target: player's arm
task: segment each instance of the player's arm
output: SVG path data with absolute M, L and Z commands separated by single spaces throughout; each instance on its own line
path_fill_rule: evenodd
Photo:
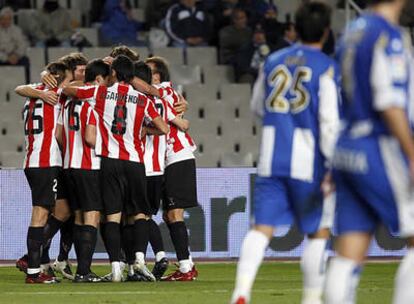
M 86 126 L 85 133 L 85 140 L 86 142 L 91 148 L 95 148 L 96 142 L 96 136 L 97 132 L 96 130 L 96 126 L 89 124 Z
M 176 109 L 172 107 L 170 103 L 166 102 L 166 117 L 168 122 L 173 124 L 179 129 L 184 132 L 188 131 L 190 123 L 188 120 L 184 119 L 180 116 L 177 116 L 177 114 Z
M 160 116 L 156 117 L 152 120 L 152 124 L 161 132 L 161 135 L 170 133 L 169 132 L 169 127 L 165 122 Z
M 21 85 L 15 88 L 15 93 L 23 97 L 40 99 L 47 103 L 51 105 L 55 105 L 57 103 L 58 99 L 58 94 L 55 92 L 51 90 L 45 91 L 37 89 L 30 85 Z
M 258 78 L 257 79 L 254 85 L 253 91 L 250 103 L 251 109 L 254 113 L 260 117 L 263 117 L 264 113 L 264 109 L 265 87 L 265 74 L 262 67 L 259 72 Z
M 189 104 L 187 100 L 184 98 L 182 94 L 178 94 L 179 98 L 179 101 L 174 105 L 174 109 L 179 115 L 185 113 L 188 109 Z
M 397 139 L 403 152 L 409 160 L 410 172 L 412 180 L 414 181 L 414 144 L 413 137 L 406 111 L 407 103 L 407 97 L 403 90 L 396 84 L 402 79 L 407 77 L 408 73 L 404 58 L 401 58 L 401 61 L 389 59 L 391 56 L 386 54 L 384 45 L 378 42 L 373 51 L 373 58 L 370 83 L 373 91 L 373 106 L 380 114 L 392 135 Z M 404 56 L 401 54 L 392 54 L 394 56 Z
M 164 89 L 158 89 L 149 84 L 141 79 L 135 76 L 131 82 L 131 85 L 137 90 L 145 94 L 147 94 L 152 95 L 157 97 L 161 97 L 164 95 L 163 90 Z
M 157 128 L 147 126 L 146 125 L 145 130 L 146 135 L 163 135 L 166 133 L 164 133 L 160 130 Z
M 81 87 L 72 85 L 68 85 L 70 86 L 67 86 L 62 89 L 62 93 L 66 95 L 67 96 L 76 98 L 80 100 L 80 101 L 91 98 L 95 95 L 95 91 L 96 87 L 92 86 L 93 87 Z
M 63 125 L 59 123 L 58 123 L 56 127 L 55 133 L 55 137 L 58 143 L 60 148 L 62 149 L 63 145 Z

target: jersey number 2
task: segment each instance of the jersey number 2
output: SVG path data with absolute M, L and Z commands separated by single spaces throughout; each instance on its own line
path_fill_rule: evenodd
M 268 85 L 273 88 L 266 101 L 266 105 L 269 111 L 280 113 L 287 113 L 290 111 L 293 113 L 298 113 L 304 110 L 308 106 L 310 98 L 310 94 L 303 84 L 310 81 L 312 77 L 312 72 L 310 68 L 306 67 L 297 67 L 293 76 L 287 68 L 283 65 L 278 65 L 268 77 Z M 288 91 L 293 98 L 287 98 Z

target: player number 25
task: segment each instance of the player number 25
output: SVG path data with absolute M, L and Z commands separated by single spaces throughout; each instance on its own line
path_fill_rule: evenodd
M 280 113 L 287 113 L 290 111 L 293 113 L 298 113 L 306 109 L 309 103 L 310 95 L 303 83 L 308 82 L 312 79 L 312 71 L 307 67 L 297 67 L 293 76 L 289 70 L 283 65 L 278 65 L 268 77 L 268 85 L 273 88 L 271 93 L 266 100 L 266 105 L 269 111 Z M 288 99 L 287 95 L 288 91 L 293 98 Z

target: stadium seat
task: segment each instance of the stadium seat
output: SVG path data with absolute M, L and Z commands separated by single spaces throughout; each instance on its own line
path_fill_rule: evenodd
M 10 102 L 17 99 L 17 95 L 14 92 L 15 87 L 22 84 L 26 84 L 25 72 L 24 67 L 20 66 L 0 66 L 0 75 L 3 76 L 0 83 L 0 103 L 7 101 Z
M 78 49 L 74 47 L 49 47 L 47 50 L 47 58 L 48 62 L 54 61 L 70 53 L 74 52 L 78 52 Z
M 134 47 L 130 48 L 132 49 L 139 54 L 140 60 L 145 60 L 149 55 L 149 51 L 147 47 Z
M 37 10 L 38 9 L 42 8 L 45 1 L 46 0 L 36 0 L 35 2 Z M 61 7 L 68 8 L 68 0 L 58 0 L 58 2 Z
M 201 119 L 194 119 L 190 120 L 190 128 L 189 132 L 194 135 L 198 137 L 201 137 L 205 135 L 211 135 L 218 136 L 217 124 L 213 122 L 207 120 Z
M 141 8 L 134 8 L 136 9 L 132 9 L 131 12 L 132 18 L 140 22 L 145 22 L 145 10 Z
M 22 168 L 25 154 L 22 152 L 3 151 L 0 155 L 1 155 L 1 161 L 2 167 L 18 168 Z
M 76 28 L 81 27 L 83 23 L 82 20 L 82 12 L 78 9 L 68 9 L 69 14 L 71 18 L 71 24 L 72 28 Z
M 218 167 L 219 161 L 219 155 L 208 153 L 201 153 L 197 151 L 195 152 L 196 162 L 196 166 L 199 167 L 207 167 L 209 168 L 214 167 L 212 168 Z
M 24 125 L 23 120 L 19 117 L 10 117 L 6 116 L 0 120 L 0 135 L 3 136 L 9 136 L 17 134 L 23 134 L 24 132 Z
M 6 117 L 12 119 L 21 120 L 22 118 L 22 114 L 23 106 L 25 99 L 26 98 L 19 97 L 20 99 L 19 101 L 17 97 L 16 96 L 16 100 L 0 103 L 1 104 L 2 104 L 0 109 L 2 117 Z
M 22 29 L 24 33 L 30 33 L 34 26 L 36 18 L 37 10 L 35 9 L 19 9 L 17 12 L 17 25 Z
M 248 84 L 225 84 L 220 86 L 220 92 L 221 100 L 226 103 L 230 103 L 239 105 L 240 104 L 248 104 L 250 103 L 251 91 L 251 86 Z
M 213 87 L 218 88 L 223 84 L 233 83 L 234 81 L 234 72 L 232 67 L 231 66 L 221 65 L 213 65 L 211 66 L 204 66 L 203 69 L 203 77 L 204 83 L 208 85 Z
M 170 65 L 170 73 L 172 82 L 176 85 L 187 85 L 192 84 L 201 83 L 201 70 L 199 66 L 174 65 Z
M 191 109 L 191 105 L 196 104 L 201 105 L 199 104 L 204 104 L 209 102 L 217 100 L 217 90 L 214 88 L 210 86 L 199 84 L 195 84 L 193 85 L 189 85 L 185 86 L 184 91 L 185 89 L 186 97 L 187 101 L 190 103 L 190 107 Z
M 26 51 L 27 57 L 29 58 L 30 64 L 30 82 L 32 83 L 39 82 L 40 80 L 40 74 L 44 69 L 46 64 L 45 57 L 45 49 L 43 48 L 29 47 Z
M 72 9 L 76 9 L 80 10 L 83 13 L 88 13 L 92 8 L 92 1 L 90 0 L 70 0 L 69 2 L 71 10 Z
M 138 6 L 137 7 L 144 9 L 146 8 L 149 0 L 132 0 L 136 2 L 137 2 Z
M 211 100 L 211 101 L 204 103 L 201 107 L 200 105 L 201 111 L 201 117 L 210 122 L 216 122 L 220 119 L 225 117 L 224 106 L 225 105 L 221 102 L 216 100 Z
M 77 28 L 79 29 L 75 29 L 86 38 L 92 45 L 93 46 L 97 47 L 99 43 L 98 40 L 98 30 L 95 28 Z
M 253 154 L 251 153 L 242 154 L 240 153 L 225 153 L 221 156 L 220 161 L 221 167 L 252 167 L 254 164 Z
M 109 56 L 110 53 L 112 48 L 110 47 L 86 47 L 82 49 L 82 52 L 89 60 L 97 58 L 103 58 L 107 56 Z
M 165 58 L 171 66 L 176 65 L 180 65 L 184 64 L 184 59 L 183 50 L 182 48 L 166 47 L 164 48 L 156 48 L 152 51 L 154 56 L 159 56 Z
M 186 49 L 187 55 L 187 64 L 190 65 L 199 65 L 203 67 L 212 66 L 218 65 L 217 64 L 217 48 L 213 47 L 195 47 L 191 48 L 191 47 Z

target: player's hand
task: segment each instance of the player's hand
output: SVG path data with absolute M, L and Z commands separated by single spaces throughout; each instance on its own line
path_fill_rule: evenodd
M 113 58 L 109 56 L 105 57 L 103 60 L 106 64 L 111 65 L 112 65 L 112 63 L 114 59 L 115 58 Z
M 16 65 L 18 63 L 19 59 L 19 57 L 15 54 L 13 53 L 9 55 L 8 58 L 8 62 L 12 65 Z
M 57 86 L 57 81 L 53 75 L 51 73 L 47 72 L 42 72 L 41 77 L 41 82 L 51 88 L 56 88 Z
M 57 103 L 58 99 L 58 96 L 56 92 L 52 91 L 42 91 L 41 96 L 40 98 L 46 103 L 51 105 L 53 106 Z
M 321 184 L 321 190 L 325 198 L 332 194 L 336 189 L 335 190 L 335 185 L 332 177 L 332 173 L 331 172 L 327 172 L 329 173 L 326 173 L 323 180 Z
M 182 94 L 179 94 L 179 101 L 174 105 L 174 109 L 179 115 L 182 114 L 188 110 L 188 107 L 189 105 L 185 98 L 184 98 Z
M 409 160 L 409 172 L 411 180 L 412 185 L 414 185 L 414 158 L 413 160 Z

